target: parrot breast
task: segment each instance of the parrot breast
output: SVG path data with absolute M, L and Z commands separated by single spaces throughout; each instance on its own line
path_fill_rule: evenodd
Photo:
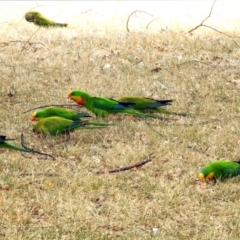
M 80 105 L 84 105 L 84 99 L 82 97 L 76 96 L 71 96 L 70 98 L 78 104 Z

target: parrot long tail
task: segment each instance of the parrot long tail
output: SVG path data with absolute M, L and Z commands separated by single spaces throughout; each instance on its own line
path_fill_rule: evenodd
M 23 152 L 31 152 L 31 150 L 19 147 L 9 144 L 5 142 L 3 143 L 1 143 L 0 146 L 1 147 L 15 150 Z
M 89 129 L 104 128 L 108 126 L 109 125 L 100 125 L 88 126 L 89 124 L 88 122 L 80 121 L 76 121 L 72 123 L 67 129 L 67 131 L 70 131 L 78 128 Z
M 143 113 L 139 111 L 132 109 L 126 109 L 122 112 L 125 113 L 126 113 L 134 115 L 141 117 L 150 118 L 158 118 L 158 117 L 151 114 Z
M 165 114 L 172 115 L 182 116 L 187 117 L 185 116 L 189 116 L 192 114 L 186 113 L 182 113 L 172 112 L 162 108 L 158 108 L 160 109 L 156 109 L 152 111 L 153 112 Z M 149 112 L 151 112 L 151 111 L 150 109 Z
M 55 26 L 66 27 L 68 26 L 68 24 L 62 23 L 56 23 Z
M 96 122 L 88 122 L 90 121 L 86 122 L 86 125 L 91 125 L 105 127 L 110 126 L 115 124 L 102 123 Z

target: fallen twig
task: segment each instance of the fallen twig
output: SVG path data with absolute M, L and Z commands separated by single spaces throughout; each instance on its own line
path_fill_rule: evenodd
M 231 38 L 234 39 L 232 36 L 218 30 L 210 26 L 204 24 L 201 26 L 209 28 L 219 33 Z M 239 47 L 240 47 L 237 42 L 233 40 L 234 43 Z
M 22 147 L 26 149 L 26 150 L 30 150 L 28 151 L 30 152 L 46 156 L 52 158 L 54 160 L 56 160 L 54 156 L 50 154 L 45 153 L 38 151 L 35 150 L 27 147 L 26 146 L 24 142 L 24 136 L 22 132 L 21 134 L 21 143 Z
M 29 43 L 31 39 L 36 33 L 38 31 L 39 31 L 40 28 L 38 28 L 29 38 L 26 42 L 24 46 L 23 46 L 21 51 L 17 58 L 17 60 L 18 60 L 22 53 L 25 49 L 27 44 L 29 44 Z
M 138 168 L 148 163 L 149 162 L 153 161 L 152 160 L 151 156 L 154 154 L 152 152 L 148 157 L 148 158 L 135 164 L 123 167 L 115 168 L 117 169 L 112 169 L 105 171 L 97 171 L 96 174 L 111 173 L 113 173 L 125 171 L 135 168 Z
M 192 32 L 198 28 L 202 26 L 203 26 L 203 24 L 207 19 L 211 17 L 212 12 L 214 5 L 216 1 L 217 0 L 214 0 L 213 4 L 212 5 L 208 16 L 198 25 L 194 28 L 188 31 L 188 33 L 191 33 Z
M 151 23 L 161 18 L 162 17 L 157 17 L 159 18 L 156 18 L 150 21 L 147 25 L 145 29 L 147 29 Z
M 136 10 L 132 12 L 128 17 L 126 24 L 126 28 L 128 32 L 130 32 L 129 27 L 128 28 L 130 18 L 133 14 L 137 12 L 141 12 L 149 15 L 149 16 L 153 16 L 152 15 L 144 11 L 142 11 Z
M 234 39 L 233 37 L 225 33 L 218 30 L 217 29 L 210 26 L 204 24 L 204 23 L 207 19 L 211 17 L 212 12 L 214 5 L 217 0 L 214 0 L 213 4 L 212 5 L 208 16 L 198 25 L 192 29 L 187 32 L 190 33 L 199 28 L 200 27 L 206 27 L 211 29 L 217 32 L 233 39 Z M 238 43 L 237 42 L 233 40 L 234 43 L 239 47 L 240 47 Z

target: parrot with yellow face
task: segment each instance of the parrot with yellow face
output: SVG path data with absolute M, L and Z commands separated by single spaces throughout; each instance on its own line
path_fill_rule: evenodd
M 78 113 L 72 110 L 67 109 L 63 108 L 53 107 L 48 107 L 40 109 L 39 109 L 33 112 L 31 116 L 31 120 L 34 121 L 38 121 L 45 118 L 52 117 L 60 117 L 71 120 L 76 121 L 80 121 L 86 125 L 103 126 L 109 126 L 114 124 L 103 123 L 90 121 L 85 120 L 81 120 L 81 118 L 91 117 L 92 116 L 87 113 L 83 112 Z
M 54 116 L 50 117 L 44 118 L 36 122 L 36 123 L 33 127 L 33 132 L 37 133 L 41 133 L 45 135 L 52 135 L 65 134 L 78 129 L 96 129 L 108 127 L 106 125 L 102 126 L 95 125 L 91 126 L 87 122 L 76 120 L 75 121 L 60 117 Z
M 234 161 L 222 160 L 218 160 L 209 163 L 201 169 L 199 174 L 198 177 L 200 181 L 211 180 L 218 180 L 216 179 L 222 180 L 228 178 L 234 177 L 240 175 L 240 162 Z

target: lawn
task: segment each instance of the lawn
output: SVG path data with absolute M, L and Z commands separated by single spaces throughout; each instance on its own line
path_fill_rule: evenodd
M 20 146 L 20 133 L 24 134 L 25 144 L 30 147 L 53 155 L 56 160 L 35 154 L 26 154 L 4 149 L 0 149 L 0 239 L 153 239 L 238 239 L 240 234 L 239 222 L 240 208 L 240 178 L 234 178 L 214 184 L 201 183 L 197 179 L 198 172 L 207 162 L 219 159 L 238 160 L 240 140 L 240 73 L 239 68 L 240 42 L 236 32 L 225 32 L 232 38 L 211 30 L 205 32 L 199 29 L 189 34 L 172 31 L 144 32 L 110 31 L 90 31 L 69 26 L 68 28 L 39 28 L 26 21 L 1 24 L 2 32 L 0 47 L 1 102 L 0 107 L 1 126 L 0 133 L 14 139 L 14 144 Z M 67 99 L 67 92 L 73 89 L 80 89 L 94 95 L 117 99 L 125 95 L 140 95 L 157 99 L 174 99 L 172 105 L 165 108 L 170 111 L 190 114 L 186 117 L 165 114 L 161 119 L 137 118 L 127 114 L 110 115 L 104 119 L 91 119 L 116 124 L 105 129 L 93 130 L 77 130 L 71 134 L 69 140 L 66 136 L 46 137 L 38 136 L 32 132 L 31 109 L 50 104 L 75 104 Z M 108 170 L 137 163 L 148 158 L 151 154 L 152 161 L 144 166 L 126 171 L 110 174 Z M 88 111 L 80 106 L 70 107 L 77 111 Z M 96 172 L 105 171 L 101 175 Z

